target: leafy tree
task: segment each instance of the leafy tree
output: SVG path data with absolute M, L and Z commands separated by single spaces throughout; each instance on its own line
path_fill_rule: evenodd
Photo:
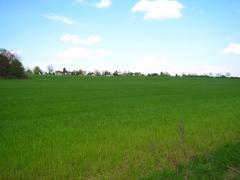
M 79 75 L 82 76 L 86 75 L 87 72 L 84 70 L 80 69 L 79 71 Z
M 129 71 L 128 74 L 128 76 L 134 76 L 134 73 Z
M 159 74 L 157 73 L 151 73 L 146 76 L 159 76 Z
M 10 65 L 9 66 L 9 61 L 7 57 L 5 55 L 1 54 L 0 55 L 0 76 L 4 77 L 8 76 L 9 67 Z
M 16 59 L 18 59 L 16 54 L 13 53 L 5 49 L 0 49 L 0 54 L 1 54 L 8 58 L 9 61 Z
M 71 73 L 71 75 L 79 75 L 79 72 L 75 70 L 74 69 Z
M 94 72 L 89 72 L 88 71 L 87 76 L 95 76 Z
M 102 75 L 106 76 L 110 76 L 111 74 L 112 73 L 108 71 L 104 71 L 103 70 Z
M 22 64 L 19 60 L 15 59 L 11 61 L 10 60 L 9 74 L 11 77 L 15 77 L 20 78 L 24 77 L 24 68 Z
M 141 76 L 144 75 L 140 72 L 135 72 L 134 75 L 137 76 Z
M 36 75 L 42 75 L 43 73 L 41 69 L 39 68 L 41 67 L 35 66 L 33 70 L 33 73 Z
M 113 76 L 119 76 L 121 73 L 116 70 L 115 72 L 114 70 Z
M 25 77 L 24 68 L 22 64 L 19 60 L 19 57 L 15 54 L 14 53 L 4 49 L 0 49 L 0 76 L 3 77 L 23 78 Z

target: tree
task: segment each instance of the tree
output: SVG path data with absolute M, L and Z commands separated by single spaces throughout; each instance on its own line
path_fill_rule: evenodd
M 128 76 L 134 76 L 134 73 L 129 71 L 128 72 Z
M 78 71 L 80 76 L 82 76 L 86 75 L 87 72 L 84 70 L 81 69 Z
M 214 76 L 218 77 L 222 77 L 224 76 L 220 73 L 218 73 Z
M 160 72 L 160 76 L 165 77 L 167 77 L 172 76 L 167 72 Z
M 4 49 L 0 49 L 0 76 L 3 77 L 23 78 L 25 77 L 24 68 L 22 64 L 19 60 L 19 57 L 14 53 Z
M 111 74 L 111 72 L 109 71 L 104 71 L 103 70 L 102 75 L 106 76 L 110 76 Z
M 114 70 L 113 76 L 119 76 L 121 73 L 116 70 L 115 72 Z
M 94 72 L 95 76 L 101 76 L 101 72 L 99 70 L 95 70 Z
M 39 68 L 41 67 L 35 66 L 33 70 L 33 73 L 36 75 L 42 75 L 43 73 L 41 69 Z
M 68 72 L 64 66 L 63 70 L 63 74 L 66 75 Z
M 71 73 L 71 75 L 79 75 L 79 72 L 75 70 L 74 69 Z
M 207 76 L 212 77 L 214 76 L 213 73 L 208 73 L 210 74 Z
M 146 76 L 159 76 L 159 74 L 157 73 L 151 73 Z
M 9 75 L 12 77 L 22 78 L 24 75 L 24 69 L 22 63 L 16 59 L 15 59 L 11 61 L 10 60 Z
M 30 68 L 26 68 L 25 72 L 26 72 L 27 75 L 32 75 L 33 73 L 33 72 Z
M 8 58 L 9 61 L 16 59 L 18 59 L 17 55 L 16 54 L 5 49 L 0 49 L 0 54 L 1 54 Z
M 228 72 L 224 75 L 227 77 L 231 77 L 231 73 Z
M 8 74 L 9 66 L 10 66 L 8 58 L 2 54 L 0 54 L 0 76 L 4 77 L 8 76 Z
M 50 74 L 48 75 L 53 74 L 54 71 L 53 66 L 49 65 L 48 67 L 47 65 L 48 74 Z
M 87 76 L 95 76 L 94 72 L 89 72 L 88 71 Z
M 141 76 L 144 75 L 140 72 L 135 72 L 134 75 L 137 76 Z

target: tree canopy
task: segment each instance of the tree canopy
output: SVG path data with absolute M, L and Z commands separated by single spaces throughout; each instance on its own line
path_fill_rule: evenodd
M 14 53 L 4 49 L 0 49 L 0 77 L 9 78 L 23 78 L 25 77 L 24 68 L 22 64 L 19 60 L 19 57 Z
M 42 75 L 43 73 L 41 69 L 39 68 L 41 67 L 35 66 L 33 70 L 33 73 L 36 75 Z

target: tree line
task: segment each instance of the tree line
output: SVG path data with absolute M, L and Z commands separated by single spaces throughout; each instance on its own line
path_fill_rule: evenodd
M 62 71 L 60 70 L 58 70 L 54 71 L 53 66 L 47 66 L 47 71 L 45 71 L 41 70 L 39 66 L 35 66 L 32 70 L 30 69 L 27 70 L 28 75 L 29 74 L 40 75 L 64 75 L 83 76 L 159 76 L 170 77 L 171 75 L 167 72 L 154 73 L 150 73 L 146 75 L 143 73 L 139 72 L 123 71 L 123 72 L 116 70 L 111 72 L 106 70 L 104 71 L 97 70 L 91 71 L 87 71 L 82 69 L 78 70 L 69 71 L 64 67 Z
M 233 76 L 229 73 L 222 74 L 222 73 L 213 74 L 213 73 L 206 74 L 202 74 L 202 75 L 192 73 L 188 74 L 185 73 L 172 75 L 170 73 L 166 72 L 154 73 L 150 73 L 146 74 L 139 72 L 124 71 L 122 72 L 117 70 L 112 72 L 110 71 L 101 71 L 97 70 L 93 71 L 87 71 L 82 69 L 78 70 L 68 71 L 65 67 L 61 72 L 60 70 L 54 71 L 53 66 L 47 66 L 47 71 L 45 72 L 42 70 L 41 70 L 39 66 L 35 66 L 32 70 L 28 69 L 28 73 L 30 74 L 39 75 L 64 75 L 83 76 L 151 76 L 170 77 L 220 77 L 222 78 L 227 77 L 231 77 Z
M 117 71 L 117 70 L 112 72 L 108 71 L 101 71 L 97 70 L 93 71 L 87 71 L 82 69 L 78 70 L 69 71 L 65 68 L 64 67 L 62 71 L 59 70 L 55 71 L 52 65 L 47 66 L 47 72 L 42 70 L 39 66 L 36 66 L 32 69 L 26 68 L 28 69 L 24 69 L 23 65 L 20 60 L 20 58 L 16 53 L 9 51 L 5 49 L 0 49 L 0 77 L 7 78 L 26 78 L 32 75 L 64 75 L 85 76 L 152 76 L 171 77 L 171 75 L 167 72 L 152 73 L 146 74 L 139 72 L 123 71 L 125 72 Z M 232 77 L 230 73 L 223 74 L 219 73 L 214 75 L 212 73 L 200 75 L 196 74 L 187 74 L 183 73 L 181 74 L 175 74 L 174 76 L 177 77 Z

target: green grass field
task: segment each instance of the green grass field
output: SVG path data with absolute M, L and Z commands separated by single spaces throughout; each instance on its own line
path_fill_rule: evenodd
M 0 80 L 0 179 L 134 179 L 143 178 L 152 179 L 186 177 L 193 178 L 197 176 L 212 179 L 212 177 L 221 178 L 233 176 L 229 171 L 233 168 L 238 175 L 240 164 L 239 150 L 240 132 L 240 80 L 223 78 L 171 78 L 149 77 L 76 77 L 72 76 L 60 77 L 49 77 L 45 76 L 24 80 Z M 213 163 L 207 163 L 209 154 L 213 154 Z

